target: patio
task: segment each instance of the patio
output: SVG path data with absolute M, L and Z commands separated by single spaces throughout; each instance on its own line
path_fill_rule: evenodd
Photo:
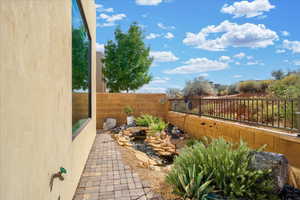
M 83 172 L 75 194 L 73 200 L 145 200 L 150 200 L 160 199 L 160 197 L 152 192 L 148 184 L 140 179 L 137 173 L 136 173 L 127 165 L 122 160 L 122 149 L 111 137 L 108 133 L 98 131 Z

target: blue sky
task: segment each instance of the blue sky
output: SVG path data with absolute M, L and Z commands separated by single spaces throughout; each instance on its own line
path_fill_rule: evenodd
M 154 78 L 152 82 L 139 90 L 139 92 L 163 92 L 167 88 L 182 88 L 185 82 L 199 76 L 204 76 L 209 80 L 223 84 L 229 84 L 244 80 L 257 80 L 270 78 L 271 70 L 282 69 L 286 71 L 300 69 L 300 30 L 299 25 L 300 11 L 300 0 L 250 0 L 246 1 L 220 0 L 209 0 L 205 1 L 193 0 L 95 0 L 97 11 L 97 49 L 103 52 L 103 44 L 114 38 L 113 32 L 118 24 L 123 30 L 127 30 L 131 23 L 136 21 L 143 27 L 145 34 L 145 43 L 151 47 L 151 53 L 155 61 L 150 71 Z

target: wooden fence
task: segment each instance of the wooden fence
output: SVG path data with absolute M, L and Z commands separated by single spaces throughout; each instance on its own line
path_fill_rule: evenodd
M 165 119 L 168 112 L 168 102 L 165 94 L 143 94 L 121 93 L 97 93 L 96 111 L 97 121 L 97 129 L 103 129 L 103 123 L 106 118 L 113 118 L 117 119 L 118 125 L 122 124 L 126 122 L 126 116 L 123 111 L 124 107 L 131 106 L 134 110 L 134 116 L 138 116 L 141 114 L 145 113 L 160 117 Z

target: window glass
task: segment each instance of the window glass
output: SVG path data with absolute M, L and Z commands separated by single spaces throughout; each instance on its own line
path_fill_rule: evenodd
M 82 11 L 81 4 L 76 0 L 72 0 L 72 128 L 73 136 L 80 132 L 81 127 L 82 127 L 86 124 L 88 119 L 91 118 L 91 79 L 90 81 L 91 65 L 90 61 L 91 55 L 91 41 L 87 25 Z

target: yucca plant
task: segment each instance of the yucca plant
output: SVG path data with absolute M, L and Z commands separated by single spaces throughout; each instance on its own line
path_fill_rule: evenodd
M 173 181 L 181 176 L 179 172 L 185 174 L 189 173 L 188 170 L 191 166 L 195 166 L 196 174 L 201 174 L 203 182 L 211 181 L 209 185 L 214 189 L 214 193 L 234 200 L 235 199 L 243 198 L 248 199 L 278 199 L 278 197 L 273 194 L 273 182 L 270 175 L 270 171 L 262 171 L 249 169 L 250 163 L 252 158 L 250 153 L 252 151 L 245 143 L 241 142 L 238 145 L 226 142 L 224 139 L 219 139 L 213 140 L 208 144 L 205 144 L 198 142 L 190 147 L 186 147 L 174 161 L 174 165 L 171 171 L 167 176 L 167 181 L 173 188 L 176 193 L 180 192 L 185 194 L 186 192 L 183 188 L 178 186 L 178 184 Z M 199 198 L 195 196 L 194 198 Z

